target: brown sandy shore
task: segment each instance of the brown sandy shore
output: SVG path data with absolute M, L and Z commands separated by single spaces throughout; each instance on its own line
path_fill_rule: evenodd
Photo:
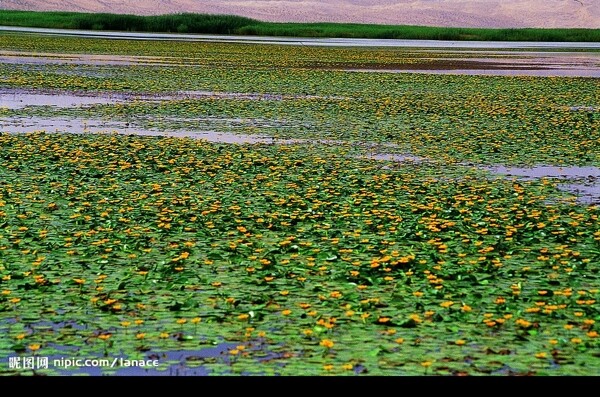
M 142 0 L 135 2 L 125 2 L 120 0 L 1 0 L 0 9 L 48 11 L 104 12 L 145 15 L 189 12 L 215 14 L 232 14 L 245 16 L 265 21 L 284 22 L 346 22 L 403 25 L 463 27 L 513 28 L 533 27 L 544 28 L 600 28 L 600 0 L 594 0 L 335 0 L 321 1 L 299 0 L 251 0 L 247 1 L 233 0 Z

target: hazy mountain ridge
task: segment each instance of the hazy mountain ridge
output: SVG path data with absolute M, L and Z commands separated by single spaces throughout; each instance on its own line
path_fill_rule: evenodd
M 0 9 L 48 11 L 106 12 L 145 15 L 187 12 L 217 14 L 232 14 L 245 16 L 265 21 L 290 22 L 347 22 L 404 25 L 450 26 L 461 27 L 497 27 L 590 28 L 600 28 L 600 0 L 396 0 L 344 0 L 322 1 L 290 0 L 252 0 L 248 1 L 234 0 L 211 1 L 201 0 L 141 0 L 137 2 L 123 2 L 123 0 L 44 0 L 0 0 Z

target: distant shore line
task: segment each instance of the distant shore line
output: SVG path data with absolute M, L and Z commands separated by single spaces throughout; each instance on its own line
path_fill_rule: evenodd
M 124 14 L 63 12 L 48 12 L 0 10 L 0 25 L 22 27 L 108 31 L 171 33 L 217 34 L 251 36 L 265 36 L 327 38 L 411 39 L 429 40 L 476 41 L 534 41 L 557 42 L 600 42 L 600 29 L 584 29 L 558 28 L 554 29 L 536 28 L 470 28 L 342 23 L 291 23 L 265 22 L 240 16 L 184 13 L 147 16 Z

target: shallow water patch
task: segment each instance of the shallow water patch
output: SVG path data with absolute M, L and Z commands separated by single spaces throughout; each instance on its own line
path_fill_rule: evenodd
M 572 77 L 600 77 L 600 58 L 597 53 L 575 53 L 553 52 L 532 53 L 522 52 L 503 52 L 501 57 L 495 52 L 482 51 L 475 54 L 468 52 L 449 54 L 462 56 L 433 58 L 427 53 L 422 54 L 411 63 L 390 65 L 371 65 L 365 68 L 348 68 L 349 71 L 405 73 L 457 74 L 470 75 L 524 76 L 532 76 L 547 77 L 551 76 Z
M 113 97 L 93 96 L 79 95 L 71 93 L 65 93 L 55 94 L 51 93 L 13 92 L 0 91 L 0 108 L 15 109 L 21 109 L 33 106 L 50 106 L 63 108 L 76 107 L 99 104 L 113 104 L 123 102 L 123 98 Z
M 571 111 L 592 112 L 596 112 L 600 111 L 600 107 L 590 106 L 582 105 L 578 105 L 580 106 L 570 106 L 568 109 Z
M 102 104 L 113 104 L 137 101 L 154 102 L 181 100 L 208 99 L 222 99 L 264 101 L 276 101 L 306 99 L 322 99 L 345 100 L 350 98 L 331 96 L 301 95 L 289 95 L 261 93 L 218 92 L 214 91 L 183 91 L 171 93 L 152 94 L 144 93 L 95 93 L 91 95 L 86 92 L 79 92 L 56 90 L 40 90 L 6 89 L 0 88 L 0 108 L 11 109 L 21 109 L 33 106 L 49 106 L 61 108 L 69 108 Z
M 201 139 L 215 143 L 242 144 L 268 144 L 291 145 L 319 145 L 350 146 L 364 150 L 372 151 L 381 148 L 398 148 L 397 144 L 362 141 L 356 142 L 339 140 L 317 139 L 288 139 L 262 135 L 251 135 L 209 130 L 174 129 L 170 130 L 160 129 L 149 129 L 136 126 L 126 122 L 103 120 L 92 120 L 61 118 L 26 117 L 18 118 L 12 117 L 10 118 L 0 118 L 0 132 L 7 133 L 35 133 L 39 132 L 50 133 L 95 134 L 108 134 L 154 136 Z M 387 155 L 391 159 L 397 159 L 401 156 L 405 160 L 421 161 L 418 157 L 409 155 L 387 154 L 368 154 L 366 159 L 376 155 L 378 160 L 383 160 Z
M 561 166 L 543 165 L 528 167 L 513 167 L 498 165 L 492 166 L 475 166 L 476 168 L 494 173 L 498 175 L 502 175 L 508 178 L 512 177 L 524 179 L 538 179 L 547 178 L 560 180 L 561 182 L 557 184 L 557 189 L 574 194 L 577 198 L 578 203 L 587 205 L 600 204 L 600 168 L 592 166 Z M 387 161 L 399 163 L 425 163 L 427 159 L 409 154 L 376 153 L 357 157 L 371 160 L 382 161 Z M 474 164 L 461 164 L 466 167 L 472 167 Z
M 101 54 L 62 54 L 58 55 L 53 53 L 41 53 L 18 51 L 0 51 L 0 63 L 19 64 L 63 64 L 86 65 L 114 65 L 129 66 L 133 65 L 140 66 L 146 66 L 155 65 L 159 66 L 182 65 L 181 59 L 173 58 L 144 56 L 109 55 Z
M 600 204 L 600 179 L 596 179 L 595 183 L 590 184 L 578 183 L 562 183 L 557 186 L 560 190 L 566 191 L 572 193 L 578 197 L 578 201 L 584 204 L 592 205 L 595 204 Z
M 264 136 L 237 134 L 213 131 L 202 131 L 180 130 L 164 131 L 145 129 L 133 126 L 126 122 L 94 120 L 51 118 L 42 118 L 4 119 L 0 118 L 0 131 L 6 133 L 33 133 L 37 132 L 54 133 L 89 134 L 109 134 L 155 136 L 202 139 L 212 142 L 238 144 L 269 143 L 273 143 L 276 139 Z
M 577 202 L 584 204 L 596 204 L 600 203 L 600 168 L 592 166 L 559 166 L 543 165 L 528 167 L 510 167 L 497 165 L 495 166 L 481 166 L 478 168 L 509 177 L 514 177 L 526 179 L 533 179 L 550 178 L 565 181 L 558 184 L 557 188 L 563 191 L 570 192 L 577 196 Z
M 382 161 L 400 162 L 401 163 L 405 162 L 418 163 L 422 163 L 428 160 L 425 158 L 406 153 L 402 154 L 386 153 L 376 153 L 370 154 L 364 156 L 360 156 L 360 158 Z
M 498 165 L 493 166 L 486 166 L 478 167 L 497 174 L 501 174 L 509 176 L 513 176 L 529 178 L 559 178 L 563 179 L 582 178 L 596 178 L 600 177 L 600 168 L 591 166 L 559 166 L 543 165 L 528 167 L 510 167 Z

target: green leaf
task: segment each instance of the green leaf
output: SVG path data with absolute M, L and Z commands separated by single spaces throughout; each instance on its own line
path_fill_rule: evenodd
M 367 355 L 371 357 L 375 357 L 379 355 L 380 354 L 382 350 L 380 348 L 376 348 L 369 351 L 368 351 Z

